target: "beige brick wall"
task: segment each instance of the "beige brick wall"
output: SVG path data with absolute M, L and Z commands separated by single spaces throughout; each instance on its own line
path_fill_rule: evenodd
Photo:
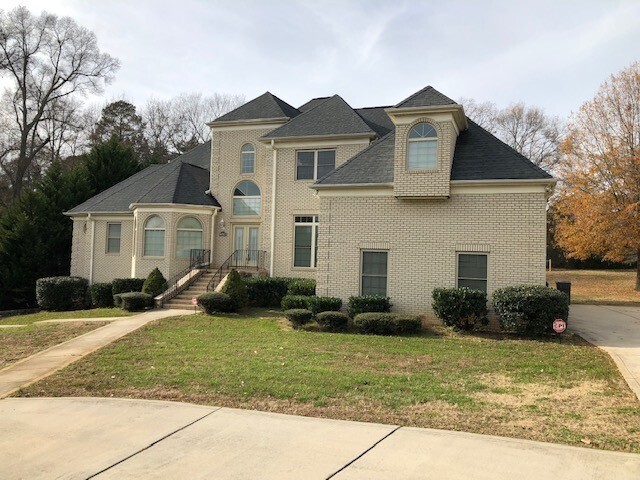
M 72 246 L 70 271 L 70 275 L 85 278 L 89 278 L 89 252 L 91 235 L 90 224 L 86 217 L 73 217 L 73 223 Z
M 111 281 L 115 278 L 126 278 L 130 277 L 133 251 L 133 219 L 125 221 L 121 220 L 98 220 L 94 223 L 96 227 L 94 253 L 93 282 L 107 282 Z M 116 254 L 111 253 L 107 253 L 107 223 L 121 223 L 121 232 L 120 253 Z
M 485 251 L 489 253 L 488 266 L 488 293 L 498 288 L 516 284 L 545 284 L 546 229 L 546 194 L 540 193 L 480 194 L 454 195 L 449 199 L 400 200 L 391 196 L 379 197 L 321 197 L 320 234 L 320 249 L 318 275 L 318 294 L 340 297 L 345 303 L 350 295 L 359 295 L 360 271 L 360 257 L 362 249 L 375 249 L 388 250 L 388 278 L 387 291 L 395 306 L 394 310 L 419 313 L 430 312 L 431 294 L 434 287 L 452 287 L 456 285 L 456 251 Z

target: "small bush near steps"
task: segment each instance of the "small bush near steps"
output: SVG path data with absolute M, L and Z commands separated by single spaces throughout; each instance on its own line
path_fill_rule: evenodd
M 313 319 L 313 314 L 310 310 L 304 309 L 289 309 L 284 312 L 285 317 L 296 327 L 309 323 Z
M 197 297 L 198 304 L 204 309 L 205 313 L 209 314 L 235 312 L 235 306 L 229 295 L 219 292 L 206 292 Z
M 121 307 L 123 310 L 133 312 L 138 311 L 142 311 L 153 307 L 153 297 L 148 294 L 140 292 L 126 292 L 128 293 L 119 294 L 121 299 Z
M 142 292 L 151 295 L 153 298 L 159 295 L 167 289 L 167 282 L 165 278 L 158 268 L 156 266 L 150 273 L 144 282 L 142 289 Z
M 334 332 L 343 331 L 347 329 L 349 321 L 349 318 L 347 314 L 337 311 L 325 311 L 317 314 L 316 316 L 316 320 L 319 325 L 321 330 L 326 331 Z

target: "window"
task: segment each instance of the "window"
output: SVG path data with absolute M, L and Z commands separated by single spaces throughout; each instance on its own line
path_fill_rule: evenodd
M 256 216 L 260 214 L 261 206 L 261 197 L 260 190 L 254 182 L 248 181 L 242 181 L 235 188 L 233 196 L 233 216 Z
M 296 151 L 296 180 L 316 180 L 324 176 L 335 169 L 335 150 L 313 150 L 309 151 Z
M 408 137 L 407 158 L 408 168 L 416 170 L 423 169 L 435 169 L 437 166 L 437 133 L 432 125 L 425 123 L 421 123 L 414 126 L 411 130 Z
M 241 174 L 253 174 L 255 167 L 255 150 L 252 144 L 244 144 L 241 149 Z
M 201 250 L 203 247 L 203 229 L 200 221 L 192 217 L 185 217 L 178 222 L 177 229 L 177 258 L 190 258 L 190 250 L 195 249 Z
M 121 235 L 121 223 L 107 223 L 107 253 L 111 253 L 115 254 L 120 253 Z
M 296 216 L 294 220 L 294 267 L 298 267 L 317 268 L 318 231 L 318 216 Z
M 361 262 L 361 295 L 376 295 L 387 296 L 387 266 L 388 252 L 384 251 L 363 251 Z
M 165 225 L 163 219 L 158 216 L 151 216 L 146 222 L 144 228 L 144 241 L 143 256 L 164 256 Z
M 480 254 L 458 253 L 458 260 L 457 287 L 465 287 L 476 290 L 487 292 L 487 264 L 488 254 Z

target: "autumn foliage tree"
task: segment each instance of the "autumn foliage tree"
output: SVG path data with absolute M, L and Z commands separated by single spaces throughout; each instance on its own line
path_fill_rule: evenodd
M 609 261 L 637 261 L 640 254 L 640 62 L 636 62 L 604 82 L 593 99 L 587 102 L 570 118 L 568 135 L 562 145 L 562 150 L 565 156 L 562 175 L 564 182 L 557 205 L 556 242 L 571 257 L 584 259 L 590 256 L 598 256 Z M 640 291 L 640 265 L 639 261 L 635 288 Z

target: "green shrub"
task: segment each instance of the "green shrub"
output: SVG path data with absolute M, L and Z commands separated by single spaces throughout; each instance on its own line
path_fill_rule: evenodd
M 348 305 L 348 314 L 353 318 L 360 313 L 373 312 L 389 312 L 392 306 L 389 297 L 385 297 L 377 295 L 363 295 L 361 296 L 353 296 L 349 298 Z
M 108 308 L 114 306 L 114 300 L 112 290 L 112 283 L 95 283 L 89 287 L 89 292 L 91 300 L 92 306 L 100 308 Z
M 207 314 L 214 314 L 220 312 L 222 313 L 235 311 L 234 304 L 228 294 L 219 292 L 206 292 L 197 297 L 198 304 L 202 307 Z
M 123 310 L 132 312 L 137 311 L 141 311 L 153 307 L 153 297 L 148 294 L 140 292 L 127 292 L 125 293 L 119 294 L 121 298 Z
M 354 319 L 354 327 L 361 333 L 367 334 L 390 335 L 399 334 L 416 333 L 421 330 L 421 322 L 419 317 L 415 316 L 404 315 L 381 312 L 369 312 L 356 315 Z
M 116 294 L 114 295 L 113 296 L 113 305 L 118 308 L 121 308 L 122 306 L 122 294 Z
M 247 288 L 245 282 L 236 270 L 232 269 L 229 273 L 226 281 L 221 290 L 222 293 L 226 293 L 231 299 L 233 307 L 236 311 L 242 309 L 247 305 L 248 299 Z
M 480 325 L 488 325 L 487 296 L 485 292 L 477 290 L 472 290 L 468 288 L 435 288 L 432 293 L 433 300 L 432 305 L 433 310 L 436 316 L 442 321 L 444 325 L 468 331 L 473 329 Z
M 164 292 L 167 288 L 167 282 L 165 278 L 158 268 L 156 266 L 150 273 L 146 279 L 143 284 L 142 291 L 143 293 L 147 293 L 153 297 L 157 296 Z
M 309 298 L 309 309 L 316 315 L 321 312 L 334 311 L 339 311 L 342 306 L 342 299 L 335 297 L 318 297 L 314 296 Z
M 132 292 L 141 292 L 145 279 L 137 278 L 121 278 L 112 280 L 112 290 L 114 295 L 121 293 Z
M 285 317 L 295 326 L 299 326 L 308 323 L 312 320 L 313 314 L 310 310 L 304 309 L 289 309 L 284 312 Z
M 37 302 L 41 309 L 54 311 L 75 310 L 85 308 L 88 303 L 87 293 L 88 283 L 86 279 L 78 277 L 47 277 L 36 280 L 36 296 Z
M 290 279 L 275 277 L 254 277 L 244 279 L 247 288 L 248 300 L 249 305 L 259 307 L 279 307 L 283 298 L 287 293 Z
M 282 310 L 299 309 L 310 309 L 310 303 L 312 296 L 292 295 L 287 294 L 282 300 L 281 305 Z
M 555 289 L 537 285 L 522 285 L 496 290 L 493 294 L 493 305 L 497 315 L 502 329 L 526 334 L 539 335 L 552 332 L 552 324 L 555 319 L 560 318 L 566 321 L 568 319 L 569 307 L 567 295 Z
M 316 292 L 316 281 L 313 279 L 294 279 L 290 281 L 287 294 L 290 295 L 313 296 Z
M 349 319 L 348 315 L 344 313 L 337 311 L 324 311 L 317 314 L 316 319 L 320 327 L 324 331 L 342 331 L 346 329 L 348 325 Z

